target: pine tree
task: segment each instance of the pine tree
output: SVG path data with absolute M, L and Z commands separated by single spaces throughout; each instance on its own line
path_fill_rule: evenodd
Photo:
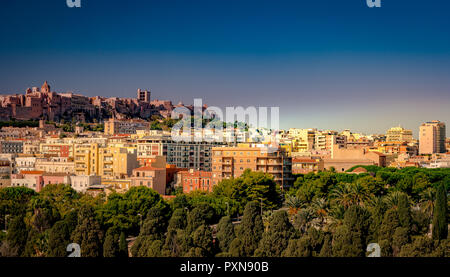
M 100 257 L 102 253 L 103 232 L 100 227 L 100 225 L 96 219 L 94 211 L 92 207 L 88 206 L 83 206 L 80 210 L 78 218 L 78 223 L 71 237 L 72 241 L 79 244 L 81 248 L 81 257 Z
M 322 248 L 320 252 L 319 257 L 332 257 L 332 242 L 331 235 L 326 235 L 323 243 Z
M 400 222 L 401 227 L 405 228 L 408 230 L 408 234 L 410 232 L 412 221 L 410 207 L 408 196 L 404 193 L 403 192 L 399 198 L 398 207 L 399 224 Z
M 20 215 L 13 218 L 8 224 L 8 228 L 6 237 L 6 241 L 10 252 L 16 256 L 21 256 L 24 252 L 27 241 L 28 233 L 28 229 L 24 221 L 24 217 Z
M 406 227 L 400 227 L 395 230 L 393 237 L 392 244 L 393 256 L 396 257 L 400 254 L 402 247 L 410 242 L 410 238 L 409 231 Z
M 48 257 L 66 257 L 67 253 L 66 249 L 68 244 L 70 243 L 70 236 L 69 227 L 66 221 L 59 221 L 54 224 L 54 226 L 50 229 L 48 241 L 49 249 Z
M 311 257 L 312 255 L 312 247 L 310 239 L 307 235 L 306 235 L 299 239 L 290 239 L 288 244 L 286 248 L 283 252 L 282 255 L 284 257 Z
M 260 240 L 264 231 L 264 227 L 261 216 L 260 212 L 260 208 L 257 202 L 253 201 L 247 204 L 244 210 L 244 214 L 236 239 L 234 239 L 230 246 L 230 251 L 233 256 L 240 256 L 249 257 L 253 256 L 254 252 L 257 248 Z
M 171 218 L 170 218 L 168 226 L 168 229 L 172 230 L 181 229 L 185 229 L 187 224 L 186 218 L 187 216 L 185 210 L 181 208 L 179 208 L 174 211 Z
M 111 227 L 107 232 L 103 246 L 103 257 L 118 257 L 119 255 L 118 235 Z
M 289 241 L 292 237 L 294 233 L 294 229 L 291 223 L 290 223 L 288 215 L 286 211 L 277 211 L 271 218 L 269 222 L 269 226 L 267 231 L 263 235 L 258 248 L 255 253 L 255 256 L 264 257 L 280 257 L 282 252 L 285 250 L 288 245 Z
M 224 216 L 219 222 L 217 226 L 217 231 L 216 236 L 219 243 L 219 246 L 222 252 L 228 252 L 230 244 L 235 237 L 234 228 L 230 217 L 228 216 Z
M 381 252 L 382 256 L 391 256 L 393 251 L 392 248 L 392 239 L 397 228 L 401 227 L 398 213 L 396 209 L 390 209 L 385 213 L 382 224 L 380 228 L 380 233 L 378 242 L 381 248 Z
M 186 232 L 187 230 L 190 234 L 191 233 L 195 232 L 196 229 L 202 225 L 206 224 L 206 220 L 205 215 L 208 212 L 204 209 L 208 209 L 207 208 L 203 206 L 201 207 L 197 207 L 193 209 L 188 213 L 187 219 L 187 223 Z
M 339 257 L 364 257 L 367 243 L 367 238 L 369 227 L 369 222 L 370 214 L 362 207 L 355 205 L 346 210 L 344 217 L 344 224 L 337 228 L 333 236 L 332 249 L 333 247 L 333 255 Z
M 352 230 L 346 225 L 342 225 L 337 228 L 333 235 L 333 240 L 332 244 L 333 256 L 336 257 L 362 257 L 365 255 L 365 251 L 364 244 L 361 237 L 359 233 Z
M 119 257 L 123 258 L 127 258 L 128 256 L 128 247 L 126 239 L 126 236 L 124 232 L 121 232 L 120 236 L 119 245 Z
M 433 219 L 433 223 L 432 236 L 434 240 L 443 240 L 447 238 L 448 234 L 447 209 L 448 210 L 447 196 L 447 192 L 444 184 L 442 182 L 438 188 L 437 192 L 435 205 Z
M 210 229 L 207 225 L 202 225 L 197 228 L 197 230 L 193 233 L 192 238 L 193 246 L 190 250 L 188 256 L 193 257 L 208 257 L 212 256 L 213 248 L 213 242 L 212 233 Z
M 165 216 L 162 211 L 159 207 L 152 207 L 149 211 L 149 212 L 142 226 L 140 231 L 139 236 L 151 236 L 155 239 L 161 239 L 167 229 L 168 222 Z
M 168 221 L 165 215 L 160 207 L 155 206 L 150 209 L 148 214 L 140 230 L 139 236 L 137 238 L 131 249 L 133 257 L 154 257 L 161 256 L 161 249 L 164 244 L 164 234 L 167 229 Z

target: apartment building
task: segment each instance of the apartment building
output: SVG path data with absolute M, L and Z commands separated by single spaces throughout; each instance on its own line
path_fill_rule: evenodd
M 17 156 L 15 160 L 15 172 L 26 171 L 31 171 L 35 169 L 35 165 L 36 163 L 37 157 L 33 156 Z
M 91 187 L 96 186 L 100 186 L 101 184 L 101 176 L 93 175 L 86 176 L 84 175 L 81 175 L 77 176 L 71 176 L 70 178 L 71 182 L 71 186 L 75 191 L 80 192 L 85 192 Z
M 293 148 L 292 152 L 308 152 L 312 150 L 313 150 L 315 142 L 315 134 L 317 130 L 315 129 L 302 129 L 290 128 L 288 135 L 290 139 L 291 137 Z
M 131 179 L 131 186 L 145 186 L 154 190 L 162 195 L 166 194 L 166 168 L 158 168 L 150 166 L 147 166 L 134 169 Z
M 275 182 L 282 188 L 286 188 L 292 180 L 292 158 L 288 156 L 286 152 L 281 148 L 272 149 L 272 151 L 268 151 L 270 146 L 265 145 L 243 144 L 236 147 L 214 147 L 213 150 L 212 174 L 213 186 L 218 184 L 221 180 L 229 178 L 238 178 L 247 169 L 254 171 L 259 171 L 270 174 L 274 177 Z
M 389 129 L 386 133 L 386 142 L 405 142 L 407 143 L 412 142 L 413 138 L 412 130 L 405 129 L 400 126 L 396 127 L 393 127 Z
M 196 171 L 192 169 L 188 171 L 181 171 L 177 174 L 179 174 L 180 184 L 183 189 L 183 193 L 188 193 L 197 190 L 209 192 L 212 192 L 213 188 L 212 172 L 200 171 Z
M 43 176 L 44 172 L 42 171 L 23 171 L 18 174 L 11 174 L 11 187 L 27 187 L 27 188 L 35 190 L 36 192 L 40 192 L 44 185 L 44 181 Z
M 75 174 L 87 176 L 92 175 L 99 175 L 105 178 L 120 178 L 131 175 L 133 170 L 138 166 L 137 159 L 137 154 L 135 150 L 133 151 L 127 148 L 113 147 L 101 147 L 95 143 L 89 144 L 79 144 L 75 145 L 75 156 L 74 160 L 75 164 Z
M 104 126 L 104 132 L 106 135 L 127 134 L 136 134 L 137 130 L 146 130 L 150 128 L 150 122 L 142 120 L 134 120 L 136 119 L 130 120 L 124 120 L 126 119 L 121 120 L 113 118 L 111 118 L 107 121 L 105 121 Z
M 51 157 L 47 158 L 38 158 L 35 162 L 35 169 L 41 171 L 43 171 L 51 173 L 62 173 L 75 174 L 75 163 L 72 158 L 64 157 Z
M 335 131 L 319 131 L 315 133 L 314 140 L 315 138 L 314 145 L 314 149 L 320 151 L 332 151 L 335 145 L 339 146 L 340 147 L 345 147 L 346 143 L 346 136 L 342 135 L 340 135 Z
M 446 151 L 445 143 L 446 135 L 446 127 L 445 123 L 436 120 L 429 122 L 424 123 L 420 126 L 419 135 L 419 154 L 424 154 L 445 153 Z
M 322 159 L 304 158 L 293 158 L 292 161 L 292 173 L 295 174 L 307 174 L 312 172 L 315 173 L 319 172 L 324 170 L 324 163 Z
M 16 154 L 23 153 L 23 149 L 24 141 L 22 140 L 3 140 L 5 141 L 0 141 L 0 152 L 4 154 Z
M 212 162 L 211 155 L 211 149 L 224 143 L 210 142 L 201 141 L 203 142 L 183 142 L 185 141 L 177 142 L 173 141 L 170 136 L 161 135 L 163 136 L 148 136 L 137 140 L 137 155 L 138 159 L 142 165 L 146 164 L 148 160 L 152 159 L 157 156 L 165 156 L 167 164 L 173 164 L 179 168 L 185 168 L 206 171 L 211 171 Z
M 7 160 L 0 160 L 0 188 L 10 186 L 11 182 L 11 173 L 12 171 L 11 162 Z
M 46 142 L 40 144 L 40 152 L 41 154 L 45 154 L 57 157 L 69 157 L 73 158 L 74 156 L 74 144 L 72 143 L 58 142 Z

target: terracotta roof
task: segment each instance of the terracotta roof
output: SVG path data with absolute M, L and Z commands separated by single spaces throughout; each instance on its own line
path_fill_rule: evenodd
M 356 168 L 351 172 L 359 173 L 363 173 L 367 172 L 367 169 L 366 169 L 362 167 L 358 167 Z
M 20 174 L 25 175 L 41 175 L 45 172 L 43 171 L 21 171 Z
M 200 171 L 196 171 L 192 172 L 188 171 L 181 171 L 182 176 L 183 175 L 187 175 L 191 177 L 210 177 L 212 176 L 212 172 Z
M 42 176 L 69 176 L 72 174 L 66 173 L 54 173 L 46 172 L 42 174 L 44 175 Z
M 150 166 L 146 166 L 138 168 L 137 168 L 134 170 L 139 171 L 150 171 L 161 170 L 165 170 L 165 168 L 158 168 Z

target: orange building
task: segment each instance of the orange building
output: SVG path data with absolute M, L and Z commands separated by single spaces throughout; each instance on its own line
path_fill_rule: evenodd
M 199 190 L 203 191 L 212 192 L 213 187 L 212 180 L 212 172 L 200 171 L 195 171 L 191 169 L 192 170 L 186 171 L 184 171 L 180 172 L 181 183 L 183 188 L 183 193 L 188 193 L 195 190 Z
M 229 178 L 238 178 L 247 169 L 254 171 L 259 171 L 270 174 L 274 177 L 274 181 L 282 188 L 287 187 L 292 179 L 292 158 L 288 156 L 285 150 L 281 148 L 271 149 L 274 151 L 268 151 L 268 146 L 259 146 L 248 144 L 244 144 L 237 147 L 216 147 L 212 148 L 213 154 L 212 171 L 213 185 L 217 185 L 221 180 Z

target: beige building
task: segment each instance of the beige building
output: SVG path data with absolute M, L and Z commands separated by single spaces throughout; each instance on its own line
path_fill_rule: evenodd
M 35 154 L 40 154 L 40 147 L 39 143 L 35 143 L 27 142 L 23 144 L 23 153 L 26 154 L 34 155 Z
M 344 172 L 353 167 L 357 165 L 376 165 L 382 167 L 386 167 L 386 157 L 384 154 L 374 151 L 370 151 L 364 148 L 352 148 L 350 149 L 335 147 L 332 154 L 331 158 L 324 159 L 324 168 L 329 169 L 333 167 L 338 172 Z
M 133 174 L 131 178 L 131 186 L 145 186 L 154 190 L 163 195 L 166 193 L 166 168 L 158 168 L 150 166 L 143 167 L 137 168 L 133 170 Z
M 15 172 L 18 173 L 22 171 L 30 171 L 35 170 L 35 166 L 37 159 L 37 157 L 33 156 L 23 155 L 15 158 Z
M 346 137 L 343 135 L 339 135 L 337 132 L 333 131 L 319 131 L 315 133 L 315 138 L 314 149 L 317 150 L 321 150 L 328 151 L 332 152 L 335 146 L 337 145 L 341 147 L 345 147 L 346 143 Z
M 322 159 L 302 158 L 293 158 L 292 161 L 292 173 L 295 174 L 307 174 L 312 172 L 316 173 L 324 170 L 324 163 Z
M 389 129 L 386 133 L 386 142 L 404 142 L 408 143 L 412 141 L 413 139 L 413 135 L 411 130 L 408 130 L 403 128 L 399 126 L 400 127 L 393 127 Z
M 136 120 L 130 119 L 130 120 L 110 118 L 108 121 L 105 121 L 104 126 L 104 132 L 106 135 L 125 134 L 136 134 L 137 130 L 148 130 L 150 127 L 150 123 L 146 121 L 142 120 Z
M 72 188 L 78 192 L 84 192 L 90 188 L 91 187 L 96 186 L 100 186 L 101 184 L 101 176 L 93 175 L 86 176 L 82 175 L 78 175 L 80 176 L 70 176 L 70 179 Z
M 424 123 L 420 126 L 419 135 L 419 154 L 424 154 L 445 153 L 446 151 L 445 143 L 446 135 L 446 128 L 445 123 L 436 120 L 429 122 Z
M 35 169 L 38 170 L 47 172 L 52 173 L 61 173 L 74 174 L 75 172 L 75 164 L 71 158 L 63 157 L 53 157 L 49 158 L 40 158 L 36 160 L 35 165 Z
M 259 171 L 270 174 L 274 177 L 274 181 L 282 188 L 286 187 L 292 179 L 292 158 L 288 156 L 284 149 L 280 148 L 268 152 L 268 146 L 259 146 L 247 144 L 243 144 L 236 147 L 214 147 L 213 149 L 212 176 L 213 186 L 218 184 L 221 180 L 229 178 L 238 178 L 247 169 L 254 171 Z

